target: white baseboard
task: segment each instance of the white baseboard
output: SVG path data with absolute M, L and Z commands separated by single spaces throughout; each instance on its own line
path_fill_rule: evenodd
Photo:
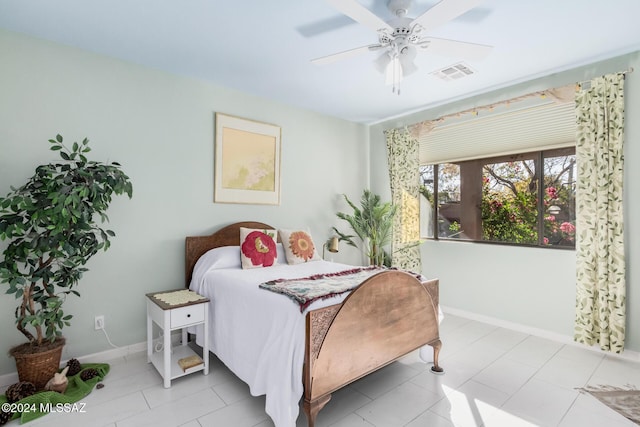
M 607 354 L 607 356 L 636 362 L 640 362 L 640 352 L 629 350 L 624 350 L 621 354 L 617 354 L 608 352 L 604 352 L 596 345 L 590 347 L 583 344 L 577 343 L 573 340 L 573 337 L 542 329 L 500 319 L 446 306 L 441 306 L 442 311 L 449 314 L 505 328 L 558 342 L 562 344 L 574 346 L 587 349 L 595 352 Z
M 118 358 L 125 357 L 135 353 L 146 351 L 147 345 L 146 341 L 127 346 L 115 348 L 83 356 L 77 358 L 80 363 L 101 363 Z M 66 364 L 66 359 L 60 363 Z

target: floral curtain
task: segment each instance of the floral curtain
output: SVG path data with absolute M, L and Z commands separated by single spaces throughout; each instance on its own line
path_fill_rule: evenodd
M 624 117 L 624 74 L 613 74 L 597 78 L 579 88 L 576 94 L 577 139 L 576 152 L 578 170 L 576 196 L 577 231 L 576 242 L 577 274 L 575 341 L 590 345 L 598 343 L 602 350 L 619 353 L 624 349 L 625 331 L 625 259 L 623 235 L 623 139 Z
M 385 131 L 387 147 L 392 203 L 398 207 L 397 213 L 394 219 L 394 223 L 392 243 L 392 266 L 420 273 L 421 269 L 421 258 L 418 243 L 420 238 L 419 181 L 419 144 L 417 138 L 413 137 L 408 130 L 393 129 Z

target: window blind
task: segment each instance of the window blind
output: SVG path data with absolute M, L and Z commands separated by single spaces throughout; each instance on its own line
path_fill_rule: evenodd
M 573 102 L 561 103 L 549 101 L 542 104 L 518 108 L 506 106 L 504 111 L 480 114 L 474 117 L 460 120 L 448 119 L 436 125 L 431 131 L 425 132 L 419 137 L 421 165 L 447 163 L 466 160 L 564 147 L 575 145 L 576 123 Z

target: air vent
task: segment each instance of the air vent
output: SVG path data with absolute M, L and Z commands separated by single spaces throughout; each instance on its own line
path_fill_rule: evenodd
M 470 75 L 475 74 L 474 70 L 466 64 L 461 62 L 430 73 L 431 74 L 443 80 L 448 81 L 457 80 Z

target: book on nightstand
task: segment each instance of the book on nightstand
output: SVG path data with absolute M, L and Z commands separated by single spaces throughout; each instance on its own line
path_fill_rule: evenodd
M 198 355 L 193 355 L 188 357 L 182 358 L 178 360 L 178 363 L 185 373 L 189 373 L 198 369 L 205 363 Z

